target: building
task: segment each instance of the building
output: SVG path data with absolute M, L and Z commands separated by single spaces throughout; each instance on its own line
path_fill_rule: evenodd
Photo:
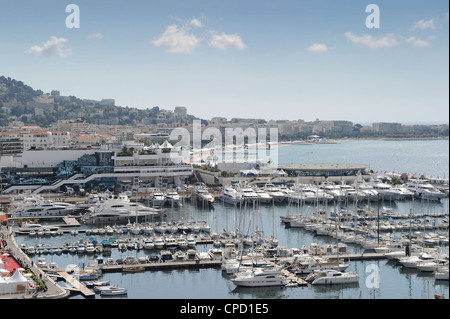
M 175 117 L 182 118 L 186 118 L 187 114 L 187 110 L 186 107 L 182 106 L 177 106 L 176 108 L 175 106 L 174 113 Z
M 402 124 L 400 123 L 389 123 L 379 122 L 377 123 L 373 123 L 372 126 L 374 130 L 374 131 L 387 133 L 400 132 L 402 128 Z
M 64 191 L 69 187 L 75 190 L 84 189 L 89 191 L 94 188 L 125 191 L 129 190 L 146 191 L 153 188 L 165 188 L 171 186 L 179 186 L 193 174 L 192 165 L 186 163 L 188 159 L 184 158 L 182 150 L 174 147 L 166 142 L 161 145 L 153 145 L 147 148 L 142 144 L 133 144 L 125 145 L 120 149 L 112 149 L 105 145 L 96 149 L 40 150 L 26 151 L 11 164 L 7 167 L 1 167 L 1 174 L 3 189 L 3 193 L 8 194 L 20 193 L 30 191 L 34 193 Z
M 21 134 L 23 142 L 23 150 L 25 151 L 33 149 L 41 149 L 58 148 L 69 147 L 71 144 L 71 140 L 70 133 L 66 131 L 56 131 L 22 131 Z
M 279 164 L 278 169 L 282 170 L 292 177 L 299 176 L 321 176 L 325 177 L 332 176 L 354 176 L 359 172 L 363 174 L 366 172 L 369 167 L 368 165 L 360 164 L 352 164 L 330 163 L 311 163 L 307 164 Z
M 23 143 L 20 134 L 13 132 L 0 132 L 0 157 L 2 156 L 6 156 L 17 155 L 23 152 Z

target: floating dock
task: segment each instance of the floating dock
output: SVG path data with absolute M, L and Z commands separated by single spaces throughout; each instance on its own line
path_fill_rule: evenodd
M 102 272 L 121 272 L 128 267 L 132 267 L 135 266 L 144 268 L 146 270 L 157 270 L 172 269 L 181 268 L 185 269 L 190 268 L 210 268 L 219 267 L 223 264 L 221 260 L 201 260 L 200 262 L 196 261 L 169 261 L 163 262 L 145 263 L 141 263 L 130 265 L 122 264 L 124 265 L 103 265 L 101 268 Z
M 66 287 L 62 287 L 67 290 L 79 292 L 83 294 L 87 298 L 96 296 L 95 295 L 95 293 L 89 289 L 83 284 L 71 275 L 64 271 L 59 271 L 50 275 L 57 277 L 63 278 L 70 286 Z

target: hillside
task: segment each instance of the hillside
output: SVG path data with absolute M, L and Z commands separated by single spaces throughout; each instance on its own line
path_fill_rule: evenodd
M 20 81 L 3 76 L 0 76 L 0 126 L 6 126 L 12 121 L 19 121 L 24 123 L 24 125 L 38 125 L 42 127 L 47 127 L 53 124 L 56 124 L 58 120 L 64 120 L 80 118 L 89 123 L 96 124 L 125 125 L 134 125 L 141 123 L 149 125 L 154 124 L 165 123 L 169 124 L 176 123 L 189 123 L 196 117 L 189 115 L 182 118 L 175 116 L 174 112 L 161 109 L 157 106 L 150 108 L 142 109 L 132 108 L 125 106 L 114 106 L 114 100 L 104 100 L 100 101 L 90 100 L 83 100 L 73 96 L 60 96 L 58 91 L 53 91 L 50 93 L 45 93 L 40 90 L 36 90 Z

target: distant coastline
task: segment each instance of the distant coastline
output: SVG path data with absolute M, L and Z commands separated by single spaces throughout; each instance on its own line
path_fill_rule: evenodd
M 302 145 L 323 144 L 327 144 L 327 143 L 331 144 L 344 142 L 355 141 L 377 141 L 375 140 L 384 141 L 411 141 L 418 140 L 423 141 L 428 140 L 432 141 L 439 140 L 449 140 L 449 137 L 411 137 L 409 138 L 405 137 L 397 138 L 375 137 L 365 137 L 363 138 L 351 138 L 329 139 L 326 141 L 328 142 L 319 143 L 310 142 L 302 140 L 294 141 L 288 141 L 278 142 L 278 147 L 284 146 L 295 145 Z

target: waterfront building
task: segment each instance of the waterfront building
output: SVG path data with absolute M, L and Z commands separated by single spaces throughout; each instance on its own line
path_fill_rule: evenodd
M 333 176 L 356 176 L 358 172 L 364 175 L 369 167 L 368 165 L 360 164 L 353 164 L 331 163 L 307 163 L 305 164 L 279 164 L 278 169 L 282 170 L 288 174 L 288 176 L 326 176 L 324 177 Z
M 105 145 L 96 149 L 90 149 L 48 150 L 44 151 L 36 150 L 24 152 L 21 157 L 15 158 L 16 165 L 1 168 L 3 186 L 3 193 L 20 193 L 28 191 L 35 193 L 46 191 L 65 191 L 68 187 L 78 190 L 82 189 L 89 190 L 96 188 L 103 190 L 122 190 L 145 191 L 151 188 L 164 188 L 170 186 L 180 186 L 186 179 L 192 175 L 192 166 L 186 162 L 182 156 L 181 149 L 175 149 L 170 143 L 166 142 L 161 145 L 154 145 L 150 147 L 145 147 L 141 144 L 135 144 L 131 148 L 123 147 L 116 150 Z

